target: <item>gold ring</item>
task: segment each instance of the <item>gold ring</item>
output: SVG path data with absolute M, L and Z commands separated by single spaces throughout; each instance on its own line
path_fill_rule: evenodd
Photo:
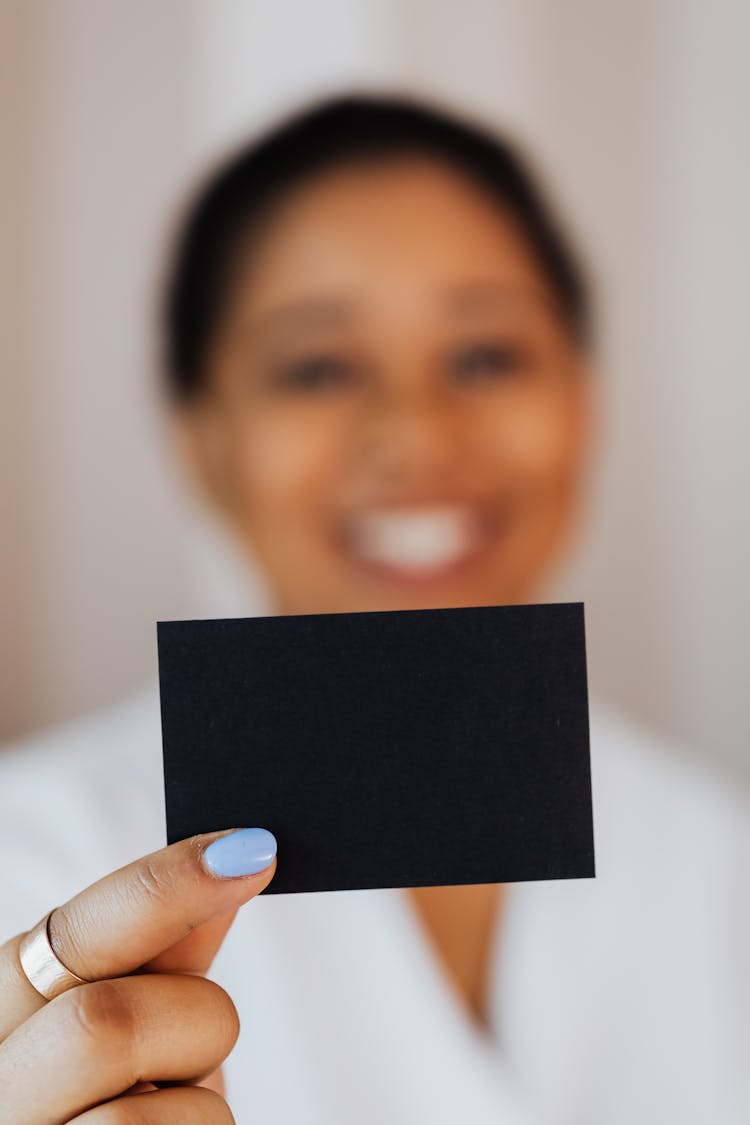
M 33 987 L 47 1000 L 51 1000 L 62 993 L 81 984 L 90 983 L 79 977 L 64 966 L 53 950 L 49 938 L 48 926 L 51 910 L 36 926 L 23 937 L 19 950 L 19 958 L 23 972 Z

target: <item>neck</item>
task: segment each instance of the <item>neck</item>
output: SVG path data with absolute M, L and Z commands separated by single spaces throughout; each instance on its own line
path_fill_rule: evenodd
M 477 1024 L 486 1027 L 488 1020 L 488 992 L 491 957 L 501 919 L 505 888 L 502 884 L 415 888 L 409 891 L 411 900 L 434 951 L 464 1007 Z

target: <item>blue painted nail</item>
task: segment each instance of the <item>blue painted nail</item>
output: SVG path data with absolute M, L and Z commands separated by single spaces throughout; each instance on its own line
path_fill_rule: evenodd
M 215 840 L 206 850 L 203 857 L 205 865 L 213 875 L 227 878 L 243 876 L 258 873 L 270 865 L 277 853 L 277 841 L 271 832 L 262 828 L 250 828 L 239 830 Z

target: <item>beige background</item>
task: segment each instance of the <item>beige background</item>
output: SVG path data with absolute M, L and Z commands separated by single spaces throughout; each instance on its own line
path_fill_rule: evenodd
M 0 403 L 0 511 L 2 515 L 0 737 L 10 738 L 109 701 L 154 675 L 156 618 L 238 612 L 263 605 L 260 589 L 243 587 L 235 560 L 189 502 L 167 455 L 154 387 L 151 324 L 154 284 L 166 230 L 189 182 L 225 146 L 300 99 L 351 84 L 400 87 L 439 96 L 483 115 L 523 139 L 571 218 L 599 280 L 603 381 L 608 416 L 586 545 L 554 593 L 586 600 L 592 684 L 749 780 L 748 734 L 750 317 L 748 310 L 750 155 L 749 7 L 739 2 L 687 0 L 525 0 L 449 3 L 438 0 L 317 0 L 316 4 L 175 0 L 4 0 L 0 5 L 3 164 L 2 231 L 2 399 Z

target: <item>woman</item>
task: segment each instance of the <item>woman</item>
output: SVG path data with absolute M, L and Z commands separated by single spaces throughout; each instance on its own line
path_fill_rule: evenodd
M 242 1040 L 225 1067 L 229 1102 L 239 1122 L 502 1122 L 506 1124 L 747 1121 L 750 1026 L 747 813 L 741 801 L 599 707 L 591 714 L 597 881 L 269 897 L 234 915 L 274 877 L 276 841 L 261 827 L 203 837 L 159 851 L 163 830 L 157 709 L 153 699 L 74 727 L 3 761 L 4 903 L 8 941 L 0 953 L 0 1081 L 8 1124 L 231 1121 L 218 1069 L 243 1026 Z M 166 367 L 182 449 L 197 483 L 266 573 L 280 613 L 393 609 L 532 601 L 573 528 L 591 438 L 594 388 L 588 361 L 589 304 L 575 259 L 517 158 L 505 145 L 441 114 L 392 100 L 354 99 L 329 103 L 294 120 L 236 158 L 208 184 L 187 220 L 168 286 Z M 218 953 L 213 973 L 227 991 L 201 977 Z M 123 864 L 129 865 L 81 892 L 79 887 Z M 55 980 L 72 987 L 50 1000 Z M 22 935 L 59 902 L 46 923 Z

